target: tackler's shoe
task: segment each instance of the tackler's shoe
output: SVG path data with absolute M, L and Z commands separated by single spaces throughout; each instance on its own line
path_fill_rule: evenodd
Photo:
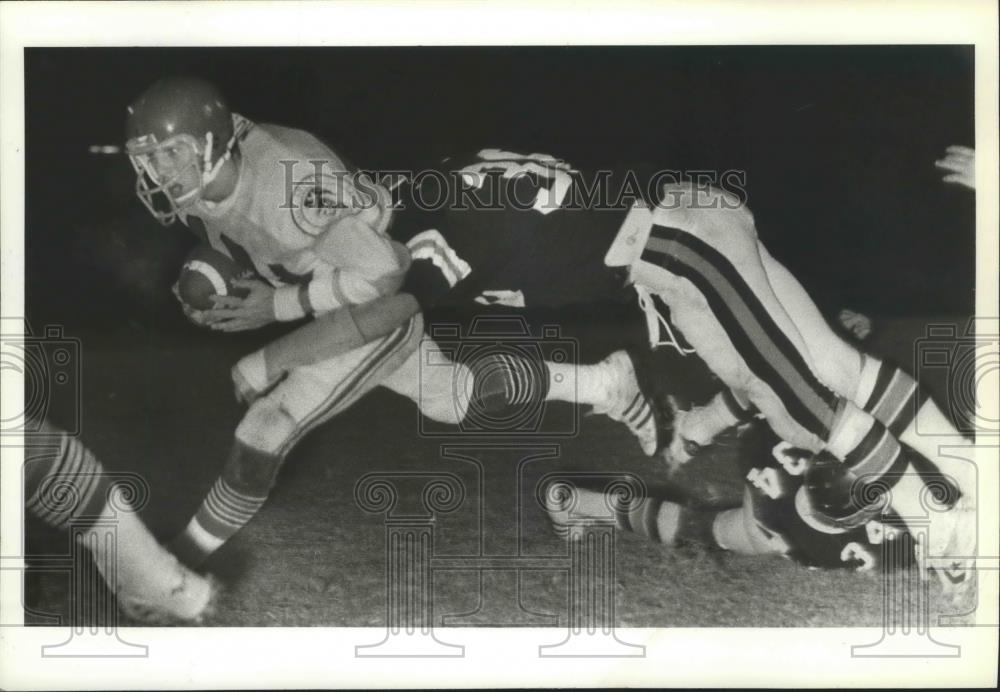
M 648 398 L 640 388 L 631 358 L 625 350 L 613 352 L 602 363 L 607 374 L 604 403 L 593 406 L 593 413 L 606 415 L 611 419 L 624 423 L 636 438 L 643 452 L 648 456 L 656 455 L 658 447 L 658 426 L 654 408 Z

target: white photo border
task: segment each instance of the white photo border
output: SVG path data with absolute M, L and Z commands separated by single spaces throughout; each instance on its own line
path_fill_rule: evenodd
M 437 2 L 161 2 L 0 3 L 0 228 L 2 232 L 2 316 L 23 315 L 24 199 L 24 48 L 36 46 L 535 45 L 592 44 L 698 45 L 843 44 L 975 44 L 977 223 L 977 315 L 998 316 L 998 75 L 997 6 L 989 0 L 869 2 L 829 0 L 811 3 L 715 1 L 701 2 L 468 2 L 441 0 Z M 51 628 L 0 627 L 0 687 L 10 689 L 60 688 L 64 689 L 370 687 L 817 686 L 991 686 L 997 681 L 997 574 L 982 575 L 979 626 L 946 629 L 947 641 L 962 646 L 962 656 L 954 659 L 860 659 L 850 657 L 850 645 L 877 640 L 881 630 L 843 629 L 620 629 L 621 639 L 647 646 L 645 659 L 546 659 L 537 657 L 537 644 L 552 640 L 553 631 L 485 629 L 440 630 L 441 637 L 465 643 L 465 657 L 456 659 L 360 659 L 353 656 L 356 644 L 378 641 L 385 629 L 319 628 L 175 628 L 126 630 L 130 639 L 149 645 L 149 657 L 137 659 L 43 659 L 40 647 L 53 641 Z M 0 515 L 4 546 L 20 546 L 23 521 L 18 449 L 3 448 Z M 996 449 L 983 449 L 979 554 L 999 555 Z M 0 623 L 15 623 L 22 617 L 19 572 L 0 570 Z M 22 383 L 4 373 L 2 397 L 4 411 L 21 410 Z M 992 420 L 997 418 L 997 400 L 984 403 Z

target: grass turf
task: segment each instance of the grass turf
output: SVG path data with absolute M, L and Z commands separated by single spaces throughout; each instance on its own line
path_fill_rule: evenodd
M 504 442 L 498 447 L 476 437 L 422 437 L 414 404 L 384 390 L 376 390 L 348 412 L 311 434 L 292 454 L 268 503 L 250 524 L 210 559 L 206 566 L 226 584 L 208 626 L 370 626 L 386 624 L 386 515 L 363 511 L 356 502 L 355 486 L 366 474 L 379 473 L 401 477 L 395 516 L 421 514 L 419 474 L 452 474 L 464 489 L 464 502 L 433 520 L 433 616 L 435 625 L 566 626 L 569 621 L 567 546 L 553 535 L 533 493 L 540 478 L 551 473 L 631 473 L 651 487 L 667 483 L 666 469 L 644 457 L 624 427 L 600 416 L 583 419 L 579 434 L 566 438 L 536 437 Z M 158 535 L 166 539 L 181 529 L 219 473 L 241 410 L 229 395 L 228 366 L 246 347 L 245 342 L 181 332 L 177 338 L 145 341 L 135 327 L 83 336 L 83 437 L 111 471 L 139 471 L 153 490 L 142 515 Z M 877 574 L 813 570 L 778 557 L 744 557 L 692 548 L 677 550 L 628 533 L 615 533 L 613 586 L 616 625 L 645 627 L 808 626 L 880 626 L 883 622 L 883 580 Z M 731 448 L 708 452 L 671 481 L 714 503 L 738 504 L 742 486 Z M 69 575 L 29 569 L 25 580 L 28 623 L 69 622 L 74 611 Z M 904 361 L 924 321 L 884 323 L 873 346 Z M 28 536 L 29 566 L 42 556 L 67 553 L 66 537 L 31 525 Z M 967 611 L 944 600 L 936 582 L 929 585 L 931 615 Z M 92 622 L 107 619 L 100 613 L 83 616 Z

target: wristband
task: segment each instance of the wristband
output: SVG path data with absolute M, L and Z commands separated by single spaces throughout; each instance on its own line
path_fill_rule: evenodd
M 300 287 L 296 286 L 283 286 L 278 288 L 274 291 L 273 304 L 275 319 L 282 322 L 294 321 L 305 317 L 307 313 L 300 298 Z

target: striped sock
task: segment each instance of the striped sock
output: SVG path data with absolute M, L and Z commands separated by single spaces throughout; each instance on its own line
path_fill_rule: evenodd
M 896 365 L 888 361 L 883 361 L 865 354 L 855 403 L 887 427 L 890 433 L 898 438 L 912 422 L 918 410 L 927 399 L 927 395 L 921 390 L 914 379 Z
M 938 490 L 941 504 L 950 507 L 962 496 L 961 486 L 970 491 L 975 482 L 974 468 L 968 462 L 939 454 L 942 443 L 954 446 L 969 443 L 940 410 L 927 393 L 922 390 L 914 379 L 895 364 L 866 355 L 858 389 L 859 404 L 887 427 L 892 434 L 902 442 L 915 471 L 929 484 Z M 918 420 L 921 421 L 921 430 L 917 430 Z
M 672 546 L 696 544 L 714 547 L 718 546 L 712 534 L 712 526 L 717 513 L 689 508 L 665 498 L 653 496 L 635 496 L 622 505 L 617 497 L 586 488 L 575 487 L 571 489 L 574 496 L 573 501 L 565 504 L 549 504 L 546 509 L 556 534 L 563 538 L 578 538 L 586 526 L 610 525 L 619 530 L 638 534 L 652 541 Z
M 846 429 L 868 427 L 867 432 L 853 443 L 853 449 L 842 456 L 856 484 L 851 505 L 857 510 L 879 506 L 885 492 L 893 488 L 904 473 L 916 473 L 939 491 L 941 505 L 952 506 L 962 495 L 954 479 L 946 479 L 931 459 L 939 459 L 937 439 L 913 433 L 916 417 L 921 410 L 937 407 L 921 389 L 913 378 L 893 363 L 875 358 L 866 354 L 854 403 L 861 409 L 848 404 L 839 418 L 841 425 L 834 429 L 842 434 Z
M 185 530 L 170 543 L 169 548 L 186 564 L 193 567 L 198 566 L 252 519 L 266 501 L 282 460 L 279 456 L 256 450 L 237 441 L 222 475 L 218 478 Z
M 107 502 L 110 482 L 96 458 L 82 443 L 64 433 L 59 433 L 57 440 L 25 436 L 25 486 L 26 510 L 52 528 L 67 529 L 71 524 L 85 529 L 100 516 Z
M 899 442 L 882 423 L 849 403 L 842 411 L 831 433 L 828 449 L 845 463 L 846 468 L 859 478 L 871 482 L 879 479 L 891 470 L 899 460 L 903 453 Z

